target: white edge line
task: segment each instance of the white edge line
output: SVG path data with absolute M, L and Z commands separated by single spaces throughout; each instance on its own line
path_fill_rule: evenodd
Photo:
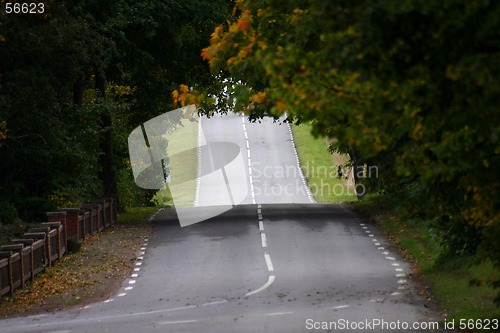
M 269 287 L 274 281 L 275 280 L 275 276 L 274 275 L 270 275 L 267 282 L 264 285 L 257 289 L 248 293 L 244 295 L 246 296 L 250 296 L 257 293 L 262 291 Z
M 278 312 L 274 313 L 270 313 L 264 314 L 267 316 L 274 316 L 285 315 L 294 314 L 294 312 Z
M 342 306 L 338 306 L 331 308 L 334 309 L 338 309 L 347 308 L 351 306 L 349 305 L 340 305 Z
M 195 319 L 191 320 L 175 321 L 168 321 L 162 322 L 158 322 L 158 324 L 163 325 L 177 324 L 190 323 L 197 322 L 200 320 L 196 320 Z

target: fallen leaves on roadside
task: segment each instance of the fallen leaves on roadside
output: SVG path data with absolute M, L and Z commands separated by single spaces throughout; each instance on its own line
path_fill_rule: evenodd
M 132 270 L 137 251 L 142 246 L 144 238 L 149 236 L 151 231 L 150 225 L 143 223 L 138 223 L 133 226 L 116 225 L 102 233 L 88 237 L 82 246 L 79 252 L 67 255 L 55 262 L 53 266 L 46 269 L 44 273 L 38 275 L 32 284 L 30 281 L 24 289 L 17 289 L 13 297 L 4 297 L 0 299 L 0 317 L 15 315 L 23 315 L 56 310 L 70 306 L 81 305 L 105 299 L 114 293 Z

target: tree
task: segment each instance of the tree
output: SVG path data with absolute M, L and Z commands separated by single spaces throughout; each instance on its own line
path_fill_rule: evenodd
M 454 251 L 475 252 L 481 242 L 487 257 L 493 258 L 500 266 L 500 248 L 488 238 L 498 234 L 500 226 L 500 200 L 497 193 L 500 188 L 500 175 L 497 171 L 500 166 L 500 114 L 498 110 L 500 91 L 500 35 L 500 3 L 493 1 L 393 1 L 385 0 L 329 1 L 317 0 L 309 1 L 244 0 L 236 2 L 233 20 L 214 29 L 210 46 L 201 51 L 215 75 L 228 77 L 228 90 L 238 109 L 256 115 L 265 107 L 277 115 L 286 114 L 300 121 L 313 121 L 314 134 L 335 138 L 338 143 L 332 149 L 351 153 L 358 164 L 373 163 L 380 167 L 379 185 L 387 191 L 400 191 L 404 184 L 417 183 L 425 194 L 427 205 L 418 209 L 440 221 L 439 225 L 445 232 L 444 243 Z
M 45 211 L 88 200 L 104 194 L 115 194 L 118 187 L 117 180 L 130 169 L 126 144 L 129 131 L 152 117 L 171 109 L 168 92 L 181 82 L 200 87 L 214 81 L 207 64 L 199 57 L 199 49 L 208 43 L 209 36 L 215 25 L 223 21 L 231 8 L 225 0 L 210 1 L 192 0 L 181 2 L 115 0 L 103 2 L 91 0 L 75 0 L 45 1 L 45 13 L 38 15 L 7 15 L 4 10 L 0 14 L 0 211 L 9 211 L 10 220 L 16 215 L 28 221 L 43 219 Z M 134 186 L 132 176 L 125 181 L 128 187 Z

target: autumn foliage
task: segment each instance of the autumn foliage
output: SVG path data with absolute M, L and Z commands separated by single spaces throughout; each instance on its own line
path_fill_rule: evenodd
M 495 1 L 397 1 L 375 0 L 345 1 L 241 0 L 236 2 L 232 20 L 217 27 L 213 33 L 209 45 L 201 54 L 209 63 L 213 73 L 227 78 L 227 89 L 238 110 L 257 113 L 264 108 L 276 116 L 287 112 L 288 117 L 301 121 L 313 121 L 314 134 L 334 138 L 337 143 L 330 149 L 349 153 L 352 163 L 378 166 L 380 179 L 364 180 L 374 190 L 386 193 L 397 193 L 411 188 L 419 199 L 409 205 L 416 215 L 432 218 L 443 235 L 444 246 L 457 256 L 465 250 L 472 252 L 478 251 L 500 263 L 500 246 L 493 240 L 500 235 L 500 113 L 498 109 L 500 102 L 500 3 Z M 479 241 L 471 234 L 481 234 Z

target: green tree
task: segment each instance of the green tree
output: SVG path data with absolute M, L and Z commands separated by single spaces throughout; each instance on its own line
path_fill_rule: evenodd
M 499 247 L 488 238 L 498 234 L 500 226 L 500 200 L 497 194 L 500 184 L 498 169 L 500 165 L 500 114 L 498 110 L 500 91 L 500 3 L 486 0 L 470 1 L 368 0 L 347 1 L 243 0 L 236 3 L 233 20 L 217 27 L 212 34 L 211 45 L 201 52 L 208 61 L 214 74 L 228 77 L 229 104 L 235 102 L 237 108 L 257 117 L 263 108 L 270 109 L 276 115 L 286 114 L 299 121 L 314 120 L 313 134 L 335 138 L 338 143 L 330 149 L 348 152 L 357 164 L 374 164 L 380 167 L 378 186 L 387 191 L 400 191 L 404 184 L 418 183 L 428 201 L 426 206 L 417 208 L 421 213 L 434 217 L 443 231 L 445 244 L 451 251 L 474 252 L 480 243 L 486 256 L 494 259 L 500 265 Z

